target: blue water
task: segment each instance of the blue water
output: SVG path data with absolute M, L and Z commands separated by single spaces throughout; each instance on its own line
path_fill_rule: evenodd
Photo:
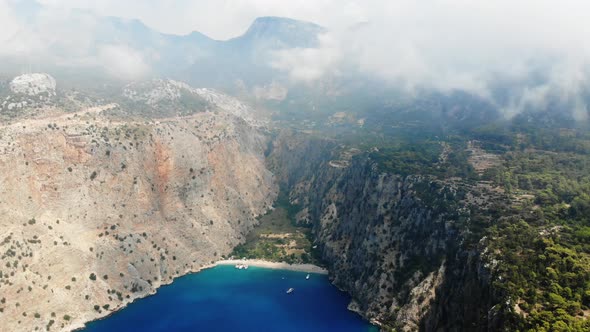
M 140 331 L 144 332 L 177 331 L 313 331 L 365 332 L 377 330 L 358 316 L 346 309 L 350 298 L 330 284 L 327 277 L 323 275 L 312 274 L 309 280 L 305 279 L 306 273 L 250 267 L 248 270 L 237 270 L 231 266 L 221 266 L 177 279 L 170 285 L 161 287 L 156 295 L 136 301 L 124 309 L 104 319 L 90 323 L 84 331 L 93 332 Z M 290 286 L 296 289 L 291 295 L 285 293 Z

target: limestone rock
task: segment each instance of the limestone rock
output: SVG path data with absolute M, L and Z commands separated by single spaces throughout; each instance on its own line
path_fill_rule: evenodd
M 51 331 L 70 331 L 91 320 L 103 317 L 136 299 L 155 292 L 158 287 L 227 255 L 257 223 L 256 217 L 266 212 L 276 197 L 276 186 L 264 163 L 265 137 L 241 118 L 227 112 L 201 112 L 179 118 L 152 120 L 127 120 L 104 115 L 119 107 L 110 105 L 85 110 L 81 112 L 27 119 L 0 126 L 0 297 L 0 325 L 3 331 L 23 331 L 44 330 L 51 323 Z
M 29 96 L 35 96 L 43 94 L 47 96 L 56 96 L 56 82 L 54 78 L 48 74 L 44 73 L 32 73 L 30 74 L 26 74 L 15 77 L 10 83 L 10 89 L 12 93 L 19 94 L 23 94 Z

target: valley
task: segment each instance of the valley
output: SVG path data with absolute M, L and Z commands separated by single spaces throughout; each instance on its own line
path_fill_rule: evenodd
M 415 137 L 404 131 L 387 131 L 371 122 L 372 111 L 365 111 L 367 134 L 342 135 L 348 123 L 335 124 L 330 117 L 316 125 L 327 126 L 322 135 L 261 118 L 236 99 L 211 90 L 194 89 L 184 83 L 160 80 L 128 87 L 117 102 L 93 106 L 80 101 L 78 110 L 64 110 L 58 103 L 46 105 L 34 114 L 25 112 L 0 127 L 2 180 L 1 276 L 3 324 L 29 330 L 70 330 L 121 308 L 181 276 L 224 258 L 245 258 L 292 263 L 311 263 L 329 268 L 331 281 L 353 297 L 349 308 L 384 329 L 408 331 L 462 329 L 477 326 L 491 329 L 535 327 L 544 322 L 582 328 L 588 312 L 585 281 L 590 277 L 585 236 L 585 167 L 589 166 L 584 150 L 584 136 L 568 135 L 559 145 L 539 146 L 520 129 L 502 134 L 517 137 L 518 148 L 505 139 L 485 137 L 477 132 L 447 129 L 444 138 Z M 551 259 L 551 267 L 534 271 L 541 261 Z M 549 316 L 557 308 L 564 311 L 560 316 Z M 524 281 L 519 276 L 534 273 Z
M 299 294 L 279 270 L 233 269 L 243 259 L 264 260 L 258 264 L 292 268 L 298 285 L 315 285 L 305 273 L 328 273 L 316 285 L 336 300 L 323 302 L 319 292 L 313 304 L 334 303 L 359 315 L 330 310 L 330 320 L 314 311 L 317 326 L 348 326 L 337 317 L 346 317 L 352 329 L 376 327 L 387 332 L 442 331 L 590 331 L 590 65 L 584 18 L 577 26 L 569 19 L 530 27 L 541 4 L 523 7 L 521 15 L 506 15 L 521 7 L 511 4 L 493 21 L 476 13 L 495 14 L 491 7 L 453 7 L 445 12 L 445 1 L 417 10 L 421 5 L 369 7 L 358 1 L 339 15 L 326 13 L 347 21 L 332 29 L 311 22 L 275 16 L 250 17 L 274 12 L 239 2 L 241 33 L 220 40 L 192 30 L 182 34 L 165 33 L 133 17 L 144 12 L 134 9 L 127 19 L 87 9 L 54 7 L 53 1 L 0 1 L 0 25 L 9 25 L 11 16 L 17 33 L 2 37 L 0 53 L 0 331 L 75 331 L 122 309 L 184 276 L 175 295 L 207 299 L 209 295 L 245 316 L 249 305 L 235 304 L 219 282 L 232 282 L 231 271 L 242 274 L 244 284 L 264 288 L 265 282 L 251 282 L 248 276 L 265 275 L 276 288 L 269 294 L 280 304 Z M 170 21 L 222 25 L 211 12 L 192 7 Z M 221 291 L 190 289 L 193 278 L 203 285 L 216 285 Z M 280 310 L 283 320 L 298 321 L 289 310 Z M 264 318 L 248 317 L 252 326 L 264 326 Z M 161 328 L 182 329 L 182 318 Z M 297 304 L 298 314 L 305 316 L 307 299 Z M 388 14 L 375 21 L 366 21 L 359 8 L 369 16 Z M 227 319 L 224 326 L 239 327 L 239 320 Z M 271 311 L 260 291 L 261 310 Z M 496 23 L 518 18 L 512 27 Z M 555 45 L 545 45 L 545 40 L 557 36 Z M 211 277 L 200 280 L 203 268 Z M 202 22 L 191 17 L 207 14 Z M 214 316 L 226 317 L 222 308 Z
M 261 259 L 274 262 L 285 262 L 291 264 L 308 264 L 323 265 L 314 255 L 315 253 L 312 243 L 311 228 L 296 224 L 294 212 L 297 211 L 297 207 L 290 204 L 287 199 L 279 194 L 279 197 L 274 204 L 274 208 L 259 218 L 259 223 L 252 232 L 247 235 L 244 244 L 236 247 L 231 254 L 234 258 Z

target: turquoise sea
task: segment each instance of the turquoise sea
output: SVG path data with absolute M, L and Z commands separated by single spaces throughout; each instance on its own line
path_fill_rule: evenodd
M 306 280 L 307 273 L 251 267 L 246 270 L 238 270 L 231 266 L 220 266 L 176 279 L 171 285 L 161 287 L 155 295 L 138 300 L 122 310 L 104 319 L 90 323 L 84 331 L 93 332 L 140 331 L 144 332 L 179 331 L 324 331 L 354 332 L 377 331 L 377 329 L 346 308 L 350 298 L 330 284 L 326 275 L 311 274 L 310 279 Z M 295 288 L 294 293 L 286 294 L 288 288 Z

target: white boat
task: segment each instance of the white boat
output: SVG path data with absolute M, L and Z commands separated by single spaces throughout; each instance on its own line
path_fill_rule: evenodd
M 285 292 L 288 294 L 290 294 L 294 292 L 294 288 L 290 288 Z
M 245 268 L 243 269 L 248 269 L 249 266 L 247 265 L 242 266 Z
M 310 274 L 307 274 L 306 279 L 307 281 L 310 277 Z

